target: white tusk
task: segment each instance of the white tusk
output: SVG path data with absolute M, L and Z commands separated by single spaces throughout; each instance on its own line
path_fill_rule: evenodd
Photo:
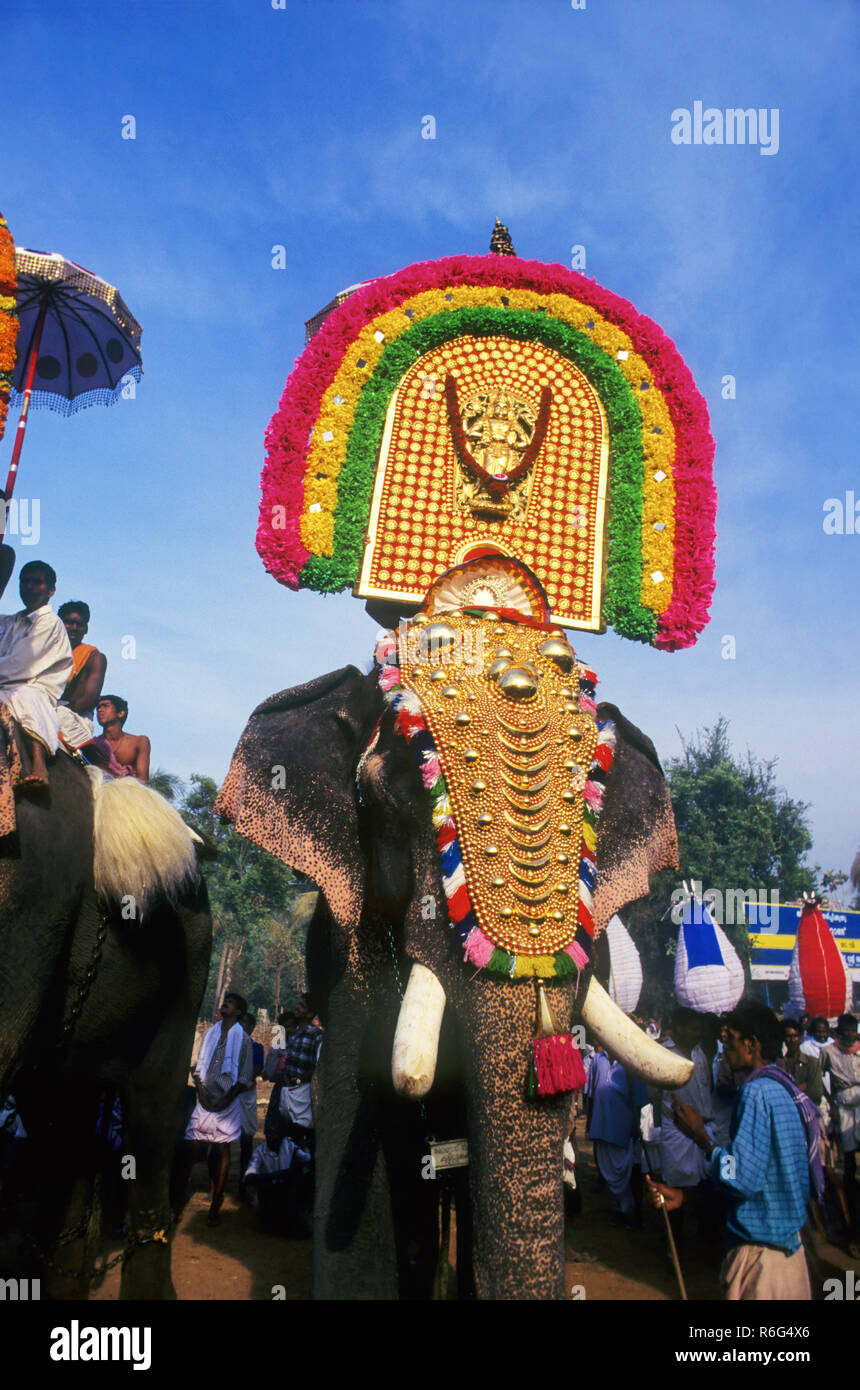
M 592 975 L 581 1011 L 582 1021 L 600 1044 L 622 1063 L 647 1082 L 656 1086 L 673 1089 L 683 1085 L 691 1078 L 694 1068 L 693 1063 L 655 1042 L 624 1014 Z
M 446 1000 L 444 990 L 433 972 L 416 962 L 412 968 L 400 1010 L 393 1046 L 392 1075 L 395 1089 L 399 1094 L 420 1099 L 427 1094 L 434 1080 L 440 1031 Z

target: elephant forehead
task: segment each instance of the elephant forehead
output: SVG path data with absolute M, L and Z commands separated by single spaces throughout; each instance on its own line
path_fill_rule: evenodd
M 479 964 L 507 974 L 569 974 L 587 959 L 587 945 L 575 948 L 583 923 L 591 925 L 581 897 L 583 857 L 594 868 L 595 799 L 600 731 L 591 696 L 594 676 L 577 665 L 572 649 L 561 635 L 524 624 L 451 612 L 426 627 L 418 640 L 401 644 L 401 682 L 418 701 L 433 747 L 422 754 L 425 784 L 439 765 L 433 814 L 450 911 L 469 910 L 485 942 Z
M 238 750 L 215 804 L 218 813 L 232 820 L 238 833 L 313 880 L 322 889 L 337 924 L 351 931 L 359 917 L 363 900 L 365 869 L 359 843 L 354 797 L 350 782 L 335 770 L 310 769 L 293 761 L 273 762 L 270 757 L 260 760 L 259 745 L 250 747 L 250 741 Z

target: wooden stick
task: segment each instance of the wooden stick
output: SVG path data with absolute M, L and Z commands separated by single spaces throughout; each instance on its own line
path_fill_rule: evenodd
M 671 1256 L 681 1295 L 682 1301 L 689 1301 L 682 1274 L 668 1212 L 665 1205 L 665 1199 L 662 1193 L 658 1193 L 659 1205 L 664 1217 Z M 641 1140 L 641 1149 L 648 1171 L 648 1176 L 651 1176 L 651 1167 L 647 1152 L 647 1147 L 644 1140 Z

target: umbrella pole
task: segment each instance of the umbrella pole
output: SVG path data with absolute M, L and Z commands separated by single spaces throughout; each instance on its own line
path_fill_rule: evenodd
M 28 416 L 34 376 L 47 312 L 47 305 L 43 304 L 38 317 L 31 345 L 25 380 L 23 398 L 9 470 L 4 491 L 4 497 L 6 501 L 10 499 L 14 489 Z M 0 540 L 5 532 L 6 518 L 5 509 L 0 522 Z

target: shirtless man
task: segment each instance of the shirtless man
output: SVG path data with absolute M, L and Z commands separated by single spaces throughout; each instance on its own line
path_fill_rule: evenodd
M 60 735 L 70 748 L 84 748 L 93 739 L 95 707 L 101 693 L 107 666 L 106 658 L 97 648 L 83 641 L 88 629 L 90 614 L 89 606 L 84 601 L 69 601 L 59 606 L 58 615 L 64 624 L 72 649 L 73 671 L 59 702 Z
M 128 713 L 127 703 L 118 695 L 104 695 L 99 699 L 96 709 L 98 720 L 102 726 L 103 736 L 95 742 L 102 745 L 111 756 L 111 762 L 129 770 L 139 780 L 146 783 L 149 777 L 151 744 L 148 737 L 125 732 L 123 726 Z

